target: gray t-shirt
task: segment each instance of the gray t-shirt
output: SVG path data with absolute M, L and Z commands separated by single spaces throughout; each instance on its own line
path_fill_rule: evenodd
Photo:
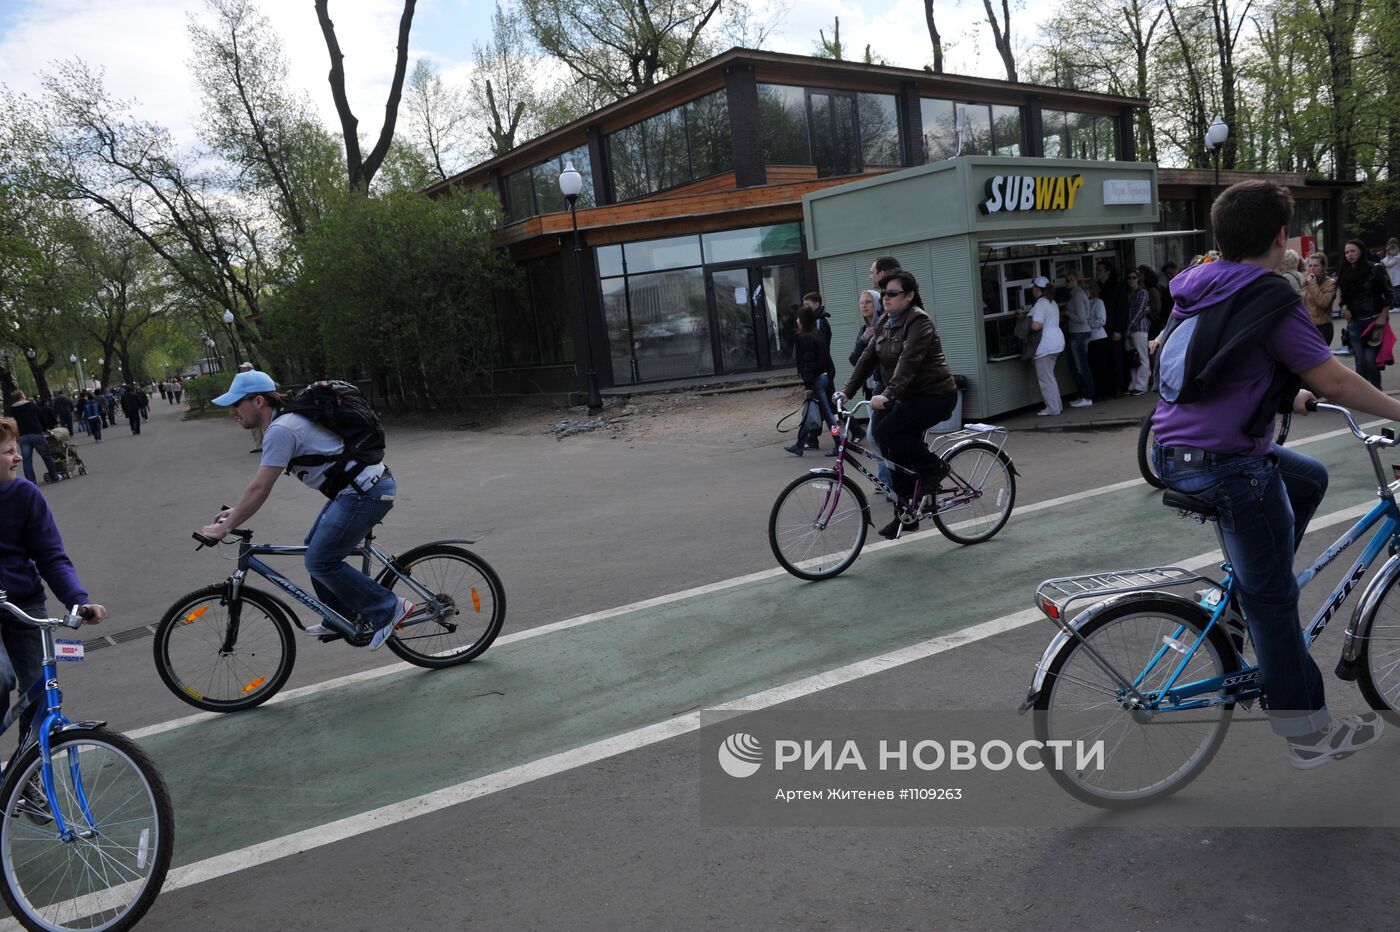
M 285 469 L 292 459 L 304 455 L 323 455 L 335 457 L 344 451 L 344 443 L 337 434 L 299 414 L 289 413 L 277 417 L 266 429 L 262 444 L 261 466 Z M 310 488 L 319 489 L 324 482 L 328 471 L 334 464 L 333 460 L 322 465 L 294 467 L 293 474 Z M 383 463 L 362 469 L 356 477 L 356 483 L 362 486 L 384 472 Z M 354 486 L 348 486 L 339 494 L 345 494 L 355 491 Z M 348 468 L 353 476 L 356 465 L 352 462 Z

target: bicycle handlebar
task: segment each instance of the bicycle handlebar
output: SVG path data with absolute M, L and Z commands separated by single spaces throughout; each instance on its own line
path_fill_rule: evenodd
M 86 606 L 74 605 L 63 618 L 37 618 L 30 616 L 17 606 L 10 602 L 0 602 L 0 607 L 6 610 L 18 620 L 34 627 L 56 627 L 61 625 L 74 629 L 80 628 L 84 620 L 93 617 L 94 612 Z
M 1331 411 L 1342 415 L 1345 419 L 1353 436 L 1365 443 L 1385 447 L 1391 447 L 1400 444 L 1400 439 L 1379 435 L 1367 435 L 1359 426 L 1350 410 L 1342 406 L 1312 400 L 1305 403 L 1305 409 L 1311 412 L 1322 411 Z

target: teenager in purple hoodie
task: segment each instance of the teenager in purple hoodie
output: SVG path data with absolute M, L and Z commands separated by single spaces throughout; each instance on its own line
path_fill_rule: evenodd
M 1274 415 L 1286 409 L 1302 416 L 1314 395 L 1300 386 L 1304 382 L 1332 402 L 1392 420 L 1400 420 L 1400 404 L 1340 363 L 1320 336 L 1290 285 L 1274 271 L 1282 259 L 1294 202 L 1287 189 L 1267 181 L 1247 181 L 1229 187 L 1216 200 L 1210 212 L 1221 259 L 1184 270 L 1170 282 L 1175 308 L 1161 341 L 1161 400 L 1153 416 L 1155 466 L 1167 486 L 1216 506 L 1262 674 L 1272 730 L 1286 740 L 1290 763 L 1305 770 L 1375 743 L 1383 726 L 1375 713 L 1332 717 L 1327 710 L 1322 675 L 1308 652 L 1300 626 L 1293 555 L 1327 488 L 1327 471 L 1319 461 L 1272 443 Z
M 98 623 L 108 614 L 103 606 L 91 603 L 64 548 L 52 514 L 38 487 L 19 475 L 21 462 L 16 421 L 0 417 L 0 588 L 11 602 L 33 617 L 47 617 L 43 585 L 45 581 L 67 609 L 75 605 L 84 605 L 94 613 L 87 623 Z M 0 611 L 0 718 L 10 709 L 10 693 L 16 689 L 26 690 L 42 673 L 42 639 L 39 631 Z M 40 707 L 36 702 L 23 713 L 19 721 L 20 747 L 25 746 L 25 737 Z

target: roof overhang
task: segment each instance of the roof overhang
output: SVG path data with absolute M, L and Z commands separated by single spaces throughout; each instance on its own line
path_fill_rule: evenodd
M 1199 234 L 1205 230 L 1173 230 L 1171 231 L 1148 231 L 1104 234 L 1088 233 L 1076 235 L 985 243 L 980 244 L 983 248 L 998 249 L 1022 246 L 1061 246 L 1079 242 L 1136 239 L 1147 239 Z

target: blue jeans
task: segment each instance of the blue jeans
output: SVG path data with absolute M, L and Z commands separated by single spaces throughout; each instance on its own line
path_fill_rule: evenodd
M 1299 591 L 1293 569 L 1295 552 L 1328 486 L 1327 468 L 1315 459 L 1276 445 L 1267 456 L 1231 455 L 1209 456 L 1201 466 L 1175 465 L 1159 445 L 1154 447 L 1154 464 L 1164 482 L 1170 487 L 1216 506 L 1240 601 L 1255 646 L 1273 731 L 1280 736 L 1293 737 L 1320 731 L 1330 723 L 1321 673 L 1308 651 L 1299 620 Z
M 356 613 L 362 615 L 377 629 L 392 621 L 398 598 L 363 573 L 343 561 L 363 541 L 367 533 L 384 518 L 393 506 L 397 484 L 392 476 L 386 476 L 366 494 L 350 492 L 338 496 L 323 508 L 304 541 L 308 548 L 304 561 L 318 599 L 353 623 Z
M 0 621 L 0 720 L 8 712 L 11 704 L 10 695 L 17 688 L 25 692 L 42 675 L 42 637 L 40 631 L 14 619 L 7 614 Z M 36 715 L 43 711 L 44 704 L 42 699 L 29 707 L 19 718 L 17 735 L 21 745 Z M 48 617 L 44 601 L 18 606 L 32 617 Z
M 1082 333 L 1067 333 L 1071 366 L 1081 398 L 1092 399 L 1095 393 L 1095 385 L 1089 364 L 1088 349 L 1091 333 L 1086 331 Z
M 823 373 L 816 378 L 812 392 L 818 405 L 824 422 L 828 427 L 836 425 L 837 420 L 830 403 L 831 384 L 829 374 Z
M 1362 336 L 1363 332 L 1380 318 L 1374 318 L 1362 321 L 1348 321 L 1347 326 L 1356 372 L 1378 389 L 1381 389 L 1380 371 L 1376 363 L 1379 347 L 1367 345 L 1366 338 Z
M 32 483 L 38 483 L 32 461 L 34 451 L 38 450 L 46 467 L 48 475 L 53 478 L 57 478 L 57 470 L 50 454 L 47 439 L 41 434 L 22 435 L 18 439 L 20 452 L 23 459 L 23 471 L 26 478 Z

